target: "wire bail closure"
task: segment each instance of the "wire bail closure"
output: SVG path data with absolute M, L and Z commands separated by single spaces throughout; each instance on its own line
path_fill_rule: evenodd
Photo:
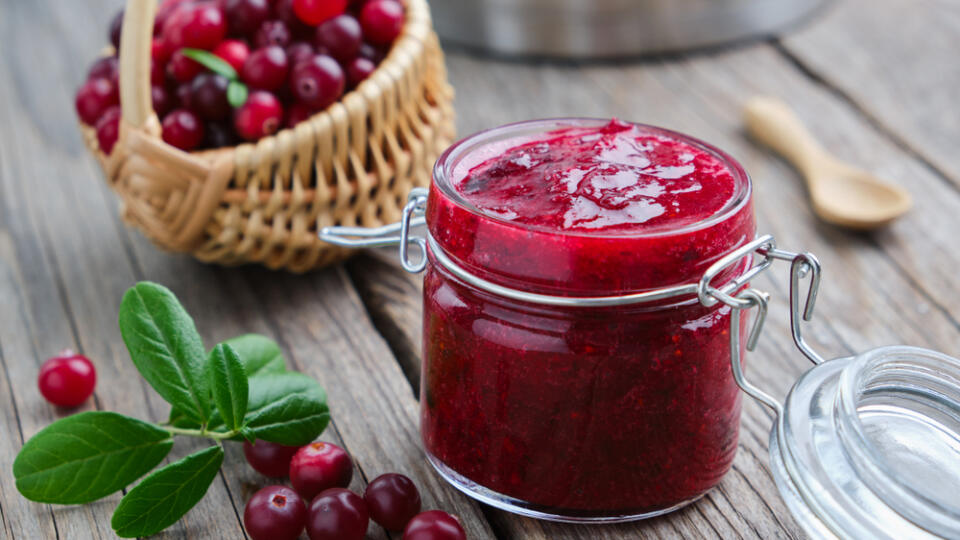
M 797 253 L 778 249 L 773 235 L 762 235 L 732 251 L 709 266 L 698 282 L 624 295 L 584 297 L 565 297 L 534 293 L 502 286 L 475 275 L 462 267 L 447 255 L 428 231 L 423 237 L 412 233 L 411 228 L 424 225 L 428 191 L 424 188 L 414 188 L 410 193 L 399 222 L 375 228 L 340 226 L 323 227 L 318 234 L 321 240 L 339 246 L 357 248 L 397 246 L 402 267 L 410 273 L 418 273 L 426 269 L 428 248 L 438 264 L 466 283 L 496 295 L 524 302 L 565 307 L 602 307 L 652 302 L 683 296 L 695 296 L 703 306 L 711 307 L 721 303 L 731 308 L 730 328 L 731 366 L 736 383 L 744 392 L 773 409 L 779 415 L 782 411 L 781 403 L 746 379 L 741 362 L 740 311 L 758 308 L 744 347 L 749 351 L 755 350 L 768 312 L 769 294 L 749 287 L 748 283 L 778 260 L 790 262 L 790 314 L 792 338 L 798 349 L 815 364 L 821 364 L 825 359 L 810 347 L 802 335 L 802 322 L 812 319 L 821 278 L 821 265 L 812 253 Z M 744 260 L 760 256 L 746 271 L 723 286 L 716 287 L 712 283 L 720 274 Z M 810 279 L 805 298 L 801 300 L 801 282 L 809 275 Z M 411 260 L 409 246 L 415 244 L 419 251 L 419 257 Z

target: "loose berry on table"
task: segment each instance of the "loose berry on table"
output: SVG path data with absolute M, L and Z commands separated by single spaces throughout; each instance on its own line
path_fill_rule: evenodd
M 421 497 L 413 481 L 401 474 L 389 473 L 377 477 L 368 485 L 364 493 L 364 498 L 371 518 L 386 529 L 392 531 L 402 531 L 409 521 L 421 511 Z
M 402 540 L 466 540 L 466 534 L 457 518 L 446 512 L 438 510 L 432 510 L 416 515 L 408 524 L 404 530 Z
M 270 477 L 286 477 L 289 473 L 291 460 L 300 447 L 288 446 L 261 440 L 257 440 L 254 444 L 246 440 L 243 444 L 243 451 L 247 461 L 256 471 Z
M 67 350 L 55 357 L 48 359 L 42 366 L 38 376 L 38 386 L 41 393 L 47 401 L 59 406 L 68 407 L 78 406 L 88 399 L 93 392 L 96 384 L 96 371 L 91 361 L 83 355 Z M 116 108 L 118 120 L 120 111 Z
M 348 486 L 352 478 L 353 468 L 351 461 L 345 450 L 336 445 L 325 442 L 315 442 L 301 448 L 293 457 L 290 464 L 290 478 L 293 488 L 305 498 L 310 499 L 326 489 L 337 487 L 344 488 Z
M 297 493 L 285 486 L 268 486 L 258 491 L 247 503 L 244 512 L 244 525 L 249 536 L 254 540 L 294 540 L 299 537 L 304 528 L 308 514 L 304 503 Z
M 365 536 L 369 523 L 369 515 L 364 500 L 359 496 L 351 491 L 341 488 L 332 488 L 322 492 L 314 498 L 309 508 L 306 529 L 311 540 L 362 540 Z

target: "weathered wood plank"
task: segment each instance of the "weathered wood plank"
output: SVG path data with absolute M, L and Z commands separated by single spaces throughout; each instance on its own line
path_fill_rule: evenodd
M 822 19 L 784 37 L 782 44 L 795 59 L 830 86 L 836 88 L 851 99 L 872 119 L 960 187 L 960 157 L 956 150 L 960 137 L 960 114 L 957 110 L 956 90 L 960 85 L 960 63 L 956 60 L 960 45 L 960 3 L 941 0 L 918 0 L 907 2 L 896 0 L 850 0 L 837 3 L 832 9 L 826 10 Z

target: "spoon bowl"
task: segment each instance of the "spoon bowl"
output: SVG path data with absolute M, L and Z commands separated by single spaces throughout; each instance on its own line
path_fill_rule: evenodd
M 776 151 L 794 165 L 801 173 L 806 181 L 814 211 L 824 221 L 840 226 L 861 230 L 870 230 L 885 226 L 908 211 L 912 205 L 912 199 L 906 191 L 863 170 L 843 162 L 832 156 L 816 141 L 786 104 L 774 98 L 758 97 L 750 100 L 745 106 L 744 113 L 747 129 L 751 136 Z

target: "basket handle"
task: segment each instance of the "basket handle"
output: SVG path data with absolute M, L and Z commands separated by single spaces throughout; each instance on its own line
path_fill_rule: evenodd
M 142 128 L 153 115 L 150 84 L 143 83 L 150 80 L 151 60 L 151 49 L 153 34 L 153 26 L 156 9 L 156 0 L 127 0 L 123 19 L 119 57 L 119 80 L 122 117 L 125 122 L 135 128 Z

